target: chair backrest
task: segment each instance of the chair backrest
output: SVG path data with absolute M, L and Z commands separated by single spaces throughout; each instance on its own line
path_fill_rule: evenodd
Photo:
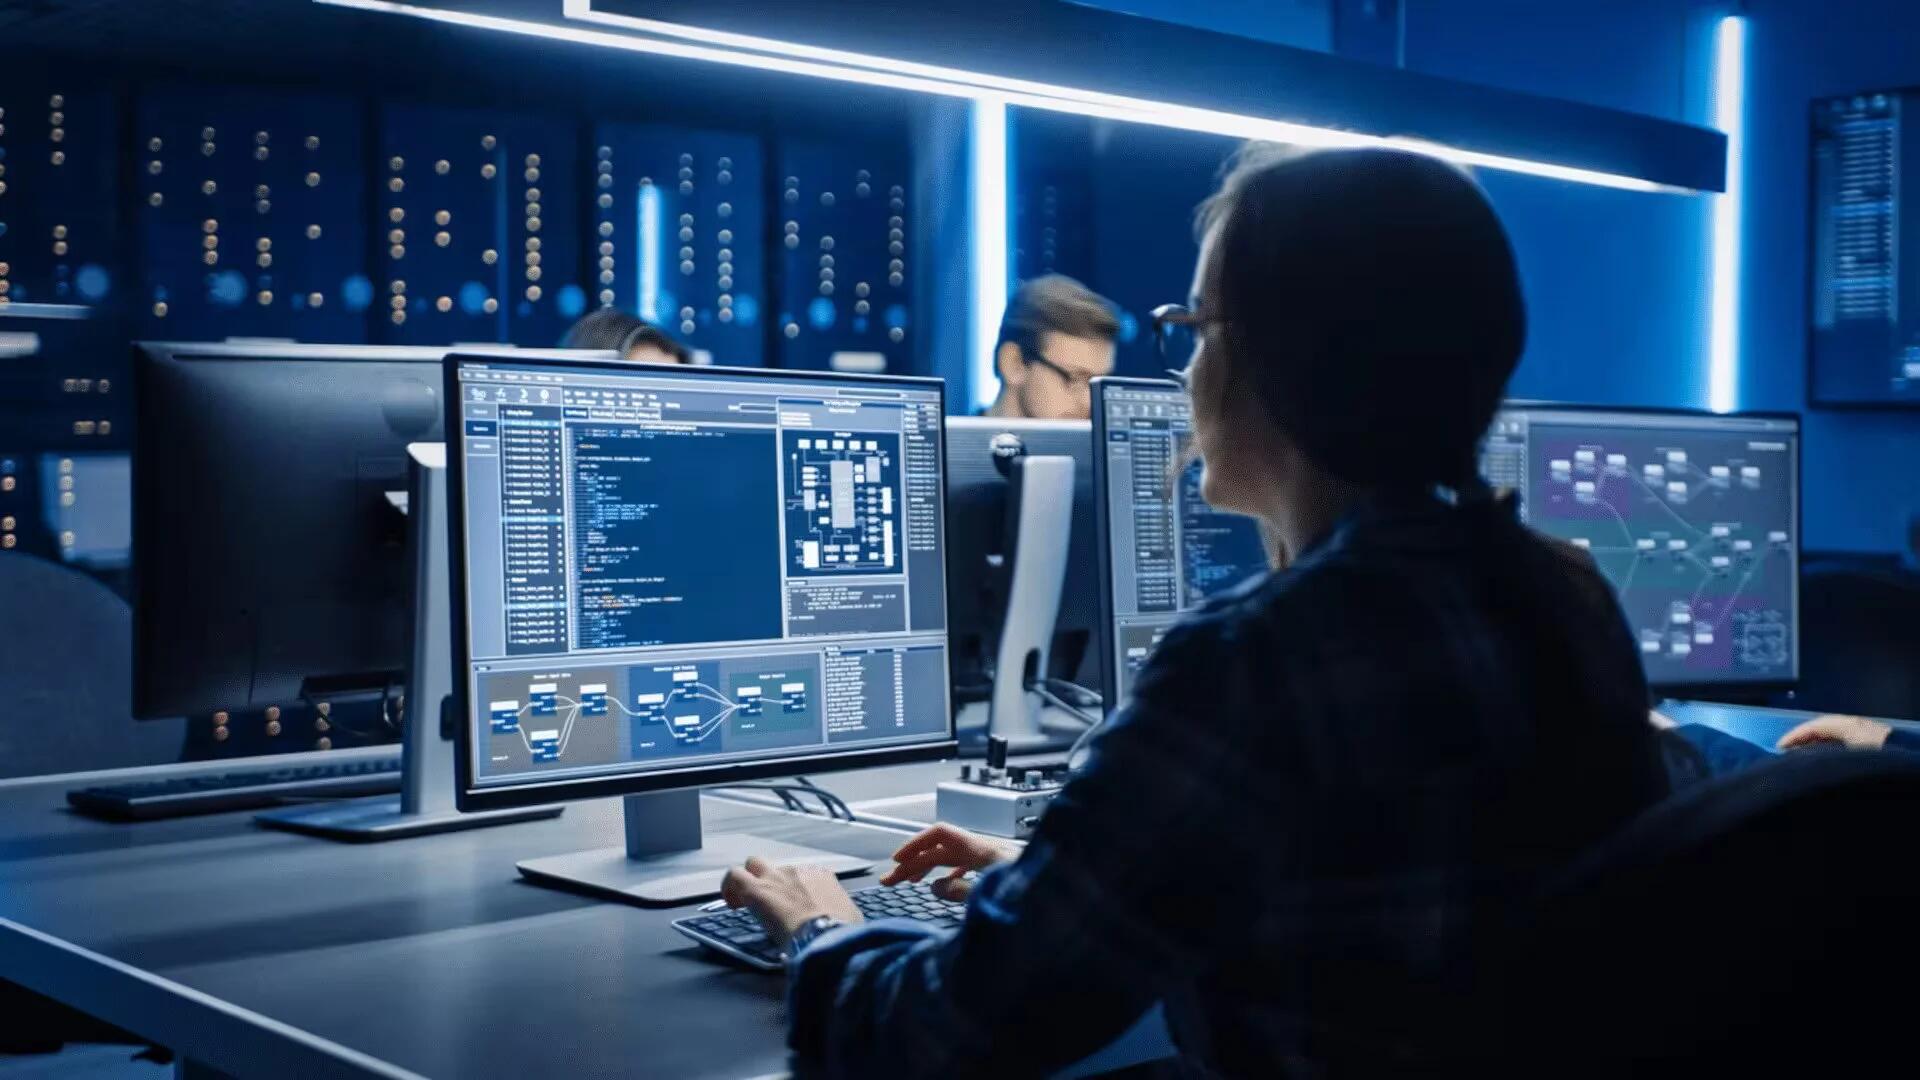
M 1907 1060 L 1911 1055 L 1908 1021 L 1918 1005 L 1899 991 L 1920 969 L 1920 935 L 1904 921 L 1920 910 L 1920 864 L 1910 853 L 1920 815 L 1920 755 L 1834 752 L 1795 754 L 1679 793 L 1578 862 L 1512 930 L 1472 958 L 1446 1010 L 1457 1027 L 1445 1056 L 1470 1060 L 1477 1075 L 1692 1075 L 1759 1069 L 1772 1074 L 1789 1061 L 1831 1069 L 1842 1062 Z
M 1794 703 L 1799 708 L 1920 720 L 1920 576 L 1892 564 L 1881 566 L 1839 561 L 1809 562 L 1802 576 L 1801 675 Z
M 0 778 L 172 762 L 180 757 L 184 730 L 182 721 L 137 723 L 131 718 L 131 614 L 126 602 L 92 578 L 46 560 L 19 554 L 0 555 L 0 610 L 9 614 L 7 636 L 0 644 Z

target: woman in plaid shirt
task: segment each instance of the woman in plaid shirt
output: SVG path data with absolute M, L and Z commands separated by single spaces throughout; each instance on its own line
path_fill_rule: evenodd
M 1156 311 L 1156 324 L 1189 327 L 1198 343 L 1185 368 L 1208 501 L 1261 520 L 1280 568 L 1211 602 L 1168 635 L 1019 856 L 942 826 L 903 846 L 890 881 L 977 870 L 964 926 L 951 934 L 887 921 L 865 925 L 830 874 L 751 862 L 729 874 L 726 895 L 798 945 L 790 971 L 791 1041 L 799 1068 L 835 1075 L 1045 1074 L 1095 1051 L 1161 1002 L 1179 1055 L 1159 1065 L 1185 1074 L 1317 1075 L 1359 1056 L 1392 1058 L 1399 1021 L 1381 1002 L 1447 969 L 1481 930 L 1499 926 L 1534 883 L 1667 792 L 1638 655 L 1611 591 L 1590 565 L 1532 534 L 1476 476 L 1476 448 L 1523 349 L 1526 319 L 1510 242 L 1482 191 L 1463 171 L 1429 156 L 1385 150 L 1285 151 L 1250 148 L 1199 214 L 1201 253 L 1189 304 Z

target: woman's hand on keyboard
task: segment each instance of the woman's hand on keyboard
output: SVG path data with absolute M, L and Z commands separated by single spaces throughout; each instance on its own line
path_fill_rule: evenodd
M 1855 750 L 1879 750 L 1883 748 L 1892 729 L 1889 725 L 1858 716 L 1825 714 L 1802 723 L 1780 738 L 1778 746 L 1782 751 L 1836 743 Z
M 881 884 L 888 886 L 923 880 L 930 872 L 948 868 L 949 873 L 929 886 L 936 896 L 952 902 L 963 901 L 971 890 L 971 882 L 963 876 L 1018 858 L 1019 849 L 947 824 L 936 824 L 916 835 L 893 854 L 897 866 L 881 878 Z
M 743 867 L 730 868 L 722 882 L 722 897 L 731 908 L 748 907 L 759 917 L 770 938 L 783 945 L 797 928 L 814 918 L 823 915 L 848 924 L 863 922 L 864 918 L 834 874 L 824 868 L 808 866 L 790 867 L 775 866 L 757 857 L 749 857 Z

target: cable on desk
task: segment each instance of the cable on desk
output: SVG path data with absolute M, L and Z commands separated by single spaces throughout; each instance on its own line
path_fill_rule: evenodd
M 835 794 L 818 785 L 805 776 L 798 776 L 793 779 L 798 785 L 815 794 L 832 814 L 835 806 L 839 808 L 840 815 L 850 822 L 855 821 L 856 817 L 844 800 Z
M 712 790 L 754 790 L 788 794 L 789 799 L 794 794 L 807 794 L 818 797 L 830 816 L 837 820 L 842 818 L 850 822 L 856 820 L 854 814 L 844 801 L 834 794 L 819 787 L 765 782 L 744 782 L 719 787 Z M 803 806 L 795 803 L 799 813 L 808 813 Z
M 1090 730 L 1100 723 L 1099 719 L 1070 703 L 1046 687 L 1043 681 L 1028 685 L 1028 689 L 1042 697 L 1045 701 L 1085 724 Z
M 791 779 L 795 784 L 814 792 L 825 792 L 825 790 L 805 776 L 796 776 Z M 822 804 L 828 808 L 830 814 L 838 815 L 834 812 L 832 804 L 827 802 L 827 798 L 831 797 L 838 801 L 837 796 L 832 796 L 830 792 L 826 792 L 822 799 Z M 850 816 L 847 820 L 852 820 Z
M 1069 749 L 1066 756 L 1066 762 L 1069 773 L 1077 772 L 1084 765 L 1086 747 L 1090 740 L 1101 729 L 1101 724 L 1095 723 L 1079 736 Z
M 1046 677 L 1038 680 L 1050 689 L 1073 701 L 1081 708 L 1098 708 L 1103 706 L 1102 694 L 1069 680 L 1054 677 Z

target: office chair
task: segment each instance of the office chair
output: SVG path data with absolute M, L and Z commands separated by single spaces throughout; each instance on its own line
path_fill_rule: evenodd
M 1908 921 L 1920 910 L 1920 867 L 1909 853 L 1920 814 L 1920 756 L 1823 751 L 1794 754 L 1678 793 L 1578 862 L 1525 916 L 1463 963 L 1452 982 L 1426 1000 L 1422 1028 L 1436 1072 L 1482 1076 L 1675 1076 L 1767 1074 L 1794 1067 L 1810 1075 L 1840 1075 L 1915 1058 L 1911 997 L 1900 991 L 1920 968 L 1920 935 Z
M 1901 569 L 1895 560 L 1880 566 L 1855 559 L 1808 560 L 1802 575 L 1801 676 L 1792 703 L 1797 708 L 1906 719 L 1920 719 L 1920 575 Z
M 28 555 L 0 554 L 0 594 L 10 618 L 0 656 L 0 777 L 38 775 L 172 762 L 180 758 L 184 721 L 137 723 L 131 718 L 131 614 L 127 604 L 98 581 L 60 565 Z

